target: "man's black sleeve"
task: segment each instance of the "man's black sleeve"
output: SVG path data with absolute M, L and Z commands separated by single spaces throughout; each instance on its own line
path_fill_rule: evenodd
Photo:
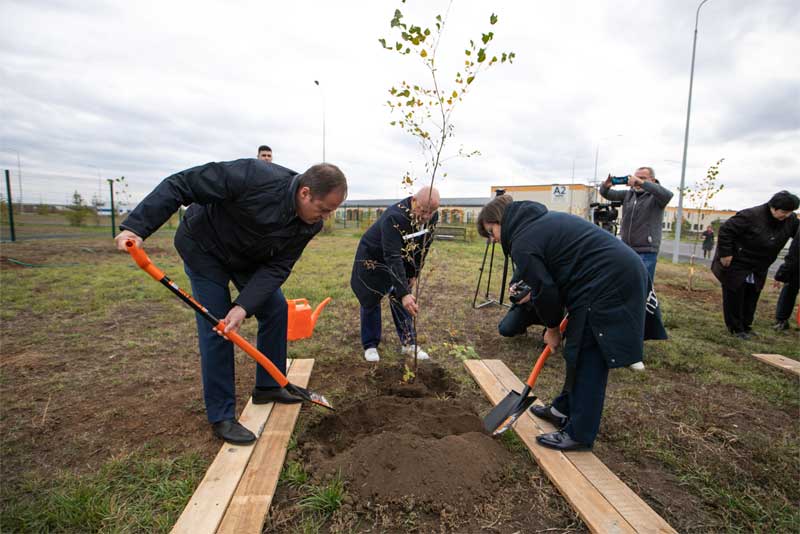
M 736 244 L 735 242 L 738 236 L 743 234 L 751 224 L 748 219 L 747 214 L 743 212 L 739 212 L 726 221 L 720 226 L 717 241 L 717 248 L 720 259 L 722 258 L 734 255 Z
M 289 244 L 277 255 L 270 258 L 269 263 L 262 265 L 251 277 L 233 303 L 243 307 L 249 316 L 258 311 L 276 289 L 280 288 L 289 276 L 295 263 L 312 237 L 302 238 L 298 237 Z
M 406 243 L 400 230 L 401 223 L 397 219 L 398 215 L 391 214 L 387 214 L 388 216 L 383 217 L 380 228 L 381 232 L 381 241 L 384 259 L 392 277 L 392 282 L 398 299 L 402 299 L 406 295 L 410 293 L 408 286 L 408 282 L 404 262 L 404 248 Z
M 536 251 L 526 250 L 518 255 L 512 252 L 514 264 L 518 266 L 520 278 L 531 288 L 531 301 L 534 305 L 543 323 L 549 328 L 558 327 L 562 319 L 563 305 L 558 288 L 547 269 L 542 257 Z
M 165 179 L 141 202 L 136 207 L 120 225 L 120 229 L 131 231 L 143 239 L 149 237 L 177 211 L 180 206 L 194 203 L 209 204 L 236 197 L 245 189 L 247 176 L 252 160 L 243 159 L 235 161 L 220 163 L 210 163 L 177 173 Z

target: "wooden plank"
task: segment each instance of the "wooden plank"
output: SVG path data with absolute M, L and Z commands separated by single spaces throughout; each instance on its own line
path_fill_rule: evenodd
M 286 455 L 288 444 L 301 408 L 301 404 L 280 404 L 274 408 L 245 472 L 232 498 L 218 531 L 220 533 L 243 534 L 251 533 L 260 534 L 275 492 Z M 290 382 L 304 388 L 308 384 L 314 359 L 298 359 L 294 364 L 289 375 Z
M 531 417 L 521 417 L 513 427 L 518 436 L 526 445 L 537 463 L 583 520 L 592 532 L 601 533 L 635 533 L 636 531 L 581 473 L 563 453 L 537 445 L 535 439 L 543 430 Z M 468 360 L 464 363 L 491 402 L 495 405 L 500 402 L 514 385 L 501 383 L 487 365 L 492 361 Z M 517 392 L 522 390 L 516 386 Z
M 620 514 L 637 532 L 672 533 L 677 532 L 591 452 L 567 452 L 566 456 L 578 470 Z M 522 388 L 524 384 L 499 360 L 486 361 L 487 367 L 505 387 Z M 540 427 L 543 432 L 551 432 L 555 429 L 553 425 L 534 416 L 528 412 L 522 417 L 529 419 Z
M 800 376 L 800 361 L 791 359 L 778 354 L 753 354 L 754 357 L 764 362 Z
M 224 443 L 171 531 L 174 534 L 210 534 L 214 533 L 223 517 L 224 513 L 255 448 L 254 444 L 242 446 Z M 273 408 L 273 404 L 254 405 L 251 398 L 239 418 L 240 423 L 259 436 Z M 286 366 L 290 371 L 293 366 L 293 361 L 289 359 Z

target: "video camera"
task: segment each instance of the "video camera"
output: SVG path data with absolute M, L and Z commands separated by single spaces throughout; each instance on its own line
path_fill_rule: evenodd
M 591 203 L 590 206 L 593 210 L 592 219 L 593 219 L 593 223 L 610 232 L 616 236 L 617 230 L 617 221 L 619 213 L 617 208 L 622 206 L 622 201 L 612 201 L 609 203 Z
M 514 304 L 519 304 L 519 301 L 526 297 L 531 292 L 532 288 L 523 281 L 519 281 L 514 284 L 510 287 L 514 290 L 509 293 L 509 300 Z

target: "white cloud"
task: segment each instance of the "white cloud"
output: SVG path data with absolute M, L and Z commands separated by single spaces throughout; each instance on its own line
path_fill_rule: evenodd
M 397 196 L 402 173 L 423 168 L 416 142 L 390 126 L 385 90 L 403 79 L 427 82 L 422 66 L 381 49 L 376 39 L 390 36 L 389 20 L 398 5 L 410 21 L 427 25 L 447 7 L 445 2 L 255 2 L 62 2 L 4 2 L 0 11 L 0 165 L 16 172 L 16 153 L 21 155 L 25 201 L 64 202 L 76 188 L 89 198 L 98 189 L 98 171 L 102 178 L 125 175 L 134 197 L 141 197 L 168 174 L 208 161 L 251 157 L 260 143 L 272 145 L 277 162 L 300 171 L 322 158 L 322 91 L 325 99 L 327 159 L 343 167 L 351 182 L 351 198 Z M 569 182 L 574 162 L 576 182 L 591 180 L 598 151 L 598 175 L 627 173 L 641 165 L 653 165 L 665 186 L 678 187 L 696 1 L 686 0 L 534 3 L 505 0 L 491 3 L 455 0 L 439 56 L 444 79 L 458 66 L 465 41 L 485 31 L 492 10 L 500 16 L 493 47 L 517 52 L 516 63 L 484 72 L 455 115 L 456 135 L 450 148 L 480 149 L 481 157 L 449 161 L 441 188 L 445 196 L 487 196 L 490 184 Z M 779 188 L 799 190 L 800 38 L 796 31 L 800 17 L 793 1 L 748 2 L 711 0 L 701 11 L 686 182 L 692 185 L 719 157 L 726 157 L 719 178 L 727 187 L 716 199 L 718 207 L 741 208 L 765 201 Z

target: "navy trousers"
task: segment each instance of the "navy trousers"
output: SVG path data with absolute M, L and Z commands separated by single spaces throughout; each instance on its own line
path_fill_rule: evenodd
M 236 409 L 234 351 L 233 343 L 216 334 L 210 323 L 199 314 L 196 314 L 205 404 L 209 423 L 214 423 L 235 417 Z M 263 307 L 253 313 L 258 322 L 257 348 L 265 355 L 285 374 L 286 368 L 288 312 L 287 314 L 287 302 L 279 287 L 269 298 Z M 184 267 L 191 283 L 193 296 L 215 316 L 220 319 L 224 318 L 233 306 L 230 291 L 227 283 L 222 285 Z M 256 387 L 263 388 L 278 387 L 277 383 L 260 365 L 256 364 Z
M 513 303 L 508 312 L 498 325 L 499 334 L 504 337 L 512 337 L 523 334 L 526 332 L 528 326 L 535 324 L 543 324 L 535 308 L 529 304 L 518 305 Z
M 362 345 L 365 350 L 371 348 L 377 348 L 380 343 L 382 333 L 381 310 L 381 300 L 377 304 L 371 307 L 360 306 L 361 337 Z M 393 288 L 388 295 L 391 312 L 397 333 L 402 345 L 414 345 L 416 340 L 413 324 L 413 319 L 398 300 L 395 296 Z
M 658 253 L 654 252 L 647 253 L 643 252 L 639 252 L 638 254 L 642 260 L 650 276 L 650 280 L 654 281 L 655 274 L 657 261 L 658 257 Z
M 587 325 L 584 329 L 584 333 L 575 368 L 567 365 L 565 385 L 561 393 L 552 403 L 557 410 L 569 418 L 564 430 L 572 439 L 585 444 L 593 444 L 599 430 L 603 409 L 609 369 L 600 349 L 593 336 L 591 328 Z

